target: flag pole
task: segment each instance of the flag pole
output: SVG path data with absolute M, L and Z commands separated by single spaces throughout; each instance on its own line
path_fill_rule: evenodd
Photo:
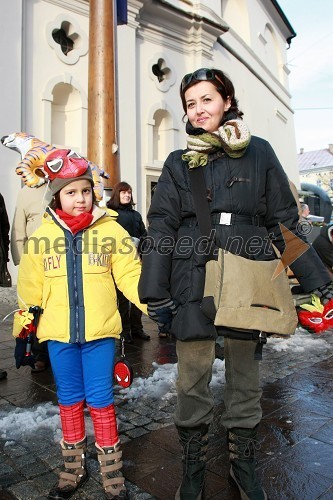
M 118 146 L 116 128 L 117 111 L 116 100 L 116 10 L 115 0 L 90 0 L 89 29 L 89 55 L 88 78 L 88 146 L 87 157 L 108 173 L 110 178 L 105 180 L 105 187 L 110 188 L 120 181 L 120 174 L 118 156 Z

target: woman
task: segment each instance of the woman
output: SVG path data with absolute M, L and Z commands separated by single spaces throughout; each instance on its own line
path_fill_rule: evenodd
M 205 317 L 200 308 L 203 293 L 205 256 L 199 254 L 196 245 L 200 236 L 190 183 L 189 168 L 203 168 L 216 245 L 233 251 L 232 243 L 237 236 L 242 244 L 237 253 L 248 258 L 247 243 L 253 237 L 257 240 L 255 259 L 262 260 L 273 258 L 272 248 L 267 253 L 267 242 L 273 239 L 280 252 L 284 251 L 284 241 L 278 223 L 284 224 L 295 235 L 299 218 L 297 206 L 289 186 L 288 180 L 270 144 L 263 139 L 251 136 L 242 118 L 232 82 L 221 70 L 201 68 L 193 73 L 185 75 L 181 83 L 180 94 L 184 111 L 187 116 L 188 149 L 171 152 L 165 163 L 148 214 L 149 222 L 147 248 L 143 245 L 143 268 L 139 284 L 139 294 L 142 302 L 147 302 L 150 317 L 170 330 L 177 340 L 178 369 L 177 390 L 178 402 L 175 417 L 175 421 L 183 448 L 183 479 L 175 497 L 184 500 L 194 500 L 202 497 L 206 456 L 208 430 L 213 417 L 213 399 L 209 388 L 215 351 L 216 334 L 224 335 L 226 381 L 224 394 L 225 410 L 221 420 L 227 430 L 231 464 L 230 475 L 244 499 L 258 500 L 268 498 L 255 475 L 255 456 L 257 429 L 262 416 L 259 381 L 259 362 L 253 358 L 257 344 L 252 340 L 239 340 L 239 332 L 221 328 L 217 331 L 212 321 Z M 331 296 L 330 277 L 310 247 L 305 253 L 290 266 L 307 292 L 322 287 L 319 295 Z M 169 240 L 168 252 L 163 250 L 167 236 Z M 181 239 L 187 246 L 175 244 Z
M 133 199 L 131 186 L 126 182 L 119 182 L 114 187 L 111 198 L 107 203 L 107 207 L 118 212 L 117 222 L 129 233 L 138 248 L 141 238 L 146 235 L 146 229 L 140 213 L 133 208 L 135 205 Z M 147 341 L 151 338 L 144 332 L 141 319 L 142 313 L 134 304 L 131 304 L 121 291 L 117 289 L 119 311 L 122 319 L 122 335 L 126 343 L 133 343 L 133 337 L 137 337 Z
M 115 500 L 128 498 L 122 472 L 121 453 L 113 397 L 113 364 L 115 352 L 115 342 L 121 330 L 121 320 L 117 307 L 115 284 L 132 301 L 145 310 L 139 301 L 137 289 L 141 266 L 136 257 L 136 250 L 129 240 L 129 234 L 115 221 L 116 213 L 110 214 L 94 205 L 93 178 L 87 161 L 69 150 L 54 150 L 46 157 L 43 168 L 48 177 L 53 198 L 51 206 L 46 209 L 42 224 L 29 239 L 20 261 L 18 280 L 18 300 L 24 314 L 32 305 L 43 308 L 36 335 L 41 342 L 47 342 L 53 372 L 57 389 L 63 438 L 60 443 L 65 467 L 60 473 L 59 481 L 49 492 L 48 499 L 68 499 L 88 480 L 86 464 L 87 441 L 84 418 L 84 406 L 89 409 L 94 428 L 98 458 L 106 498 Z M 23 314 L 16 313 L 14 326 L 18 346 L 26 336 L 22 323 Z

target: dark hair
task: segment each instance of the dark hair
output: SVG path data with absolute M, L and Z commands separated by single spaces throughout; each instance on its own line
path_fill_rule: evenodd
M 132 188 L 127 182 L 121 181 L 114 186 L 110 200 L 107 203 L 107 207 L 114 210 L 117 210 L 121 204 L 120 201 L 120 192 L 122 191 L 126 191 L 131 190 L 132 193 Z M 135 204 L 133 198 L 133 196 L 131 193 L 131 201 L 130 203 L 133 207 Z
M 185 95 L 186 90 L 201 81 L 208 81 L 214 85 L 222 97 L 224 101 L 230 100 L 231 105 L 228 111 L 223 116 L 222 124 L 230 119 L 241 118 L 244 113 L 238 109 L 238 101 L 235 96 L 235 90 L 233 84 L 223 71 L 214 68 L 210 69 L 202 68 L 193 73 L 185 76 L 182 81 L 180 88 L 180 96 L 185 114 L 187 114 Z M 210 71 L 209 78 L 195 78 L 196 73 L 200 74 L 204 73 L 205 70 L 208 74 Z M 184 84 L 185 78 L 189 78 L 189 84 Z
M 51 209 L 55 211 L 57 209 L 63 210 L 62 209 L 62 208 L 60 200 L 60 195 L 61 189 L 60 191 L 56 192 L 52 199 L 52 200 L 49 205 Z M 92 203 L 93 205 L 96 204 L 96 197 L 95 192 L 92 185 Z

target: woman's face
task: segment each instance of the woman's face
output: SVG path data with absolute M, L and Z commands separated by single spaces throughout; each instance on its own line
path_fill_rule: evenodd
M 66 213 L 70 215 L 77 216 L 83 213 L 91 211 L 93 201 L 92 186 L 90 182 L 84 178 L 80 180 L 74 181 L 65 186 L 60 192 L 60 201 L 62 210 Z
M 230 99 L 224 101 L 221 95 L 213 84 L 208 81 L 200 81 L 185 91 L 185 97 L 187 113 L 188 118 L 193 127 L 197 128 L 201 128 L 208 132 L 213 132 L 217 130 L 221 123 L 224 114 L 230 107 Z
M 129 204 L 131 201 L 132 196 L 132 192 L 130 188 L 129 190 L 125 191 L 120 191 L 119 195 L 120 197 L 120 204 Z

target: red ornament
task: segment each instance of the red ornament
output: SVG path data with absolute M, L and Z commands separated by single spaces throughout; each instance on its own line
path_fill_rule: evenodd
M 85 173 L 88 168 L 88 164 L 87 160 L 71 150 L 67 149 L 56 149 L 47 155 L 44 162 L 43 169 L 51 181 L 57 178 L 63 179 L 79 177 Z
M 300 324 L 306 329 L 308 329 L 318 334 L 326 330 L 333 328 L 333 298 L 324 306 L 323 312 L 315 311 L 311 311 L 313 312 L 303 310 L 298 311 L 298 316 Z
M 122 358 L 122 359 L 116 362 L 114 368 L 114 379 L 117 384 L 125 388 L 129 387 L 132 383 L 133 379 L 133 370 L 129 362 L 124 358 Z

